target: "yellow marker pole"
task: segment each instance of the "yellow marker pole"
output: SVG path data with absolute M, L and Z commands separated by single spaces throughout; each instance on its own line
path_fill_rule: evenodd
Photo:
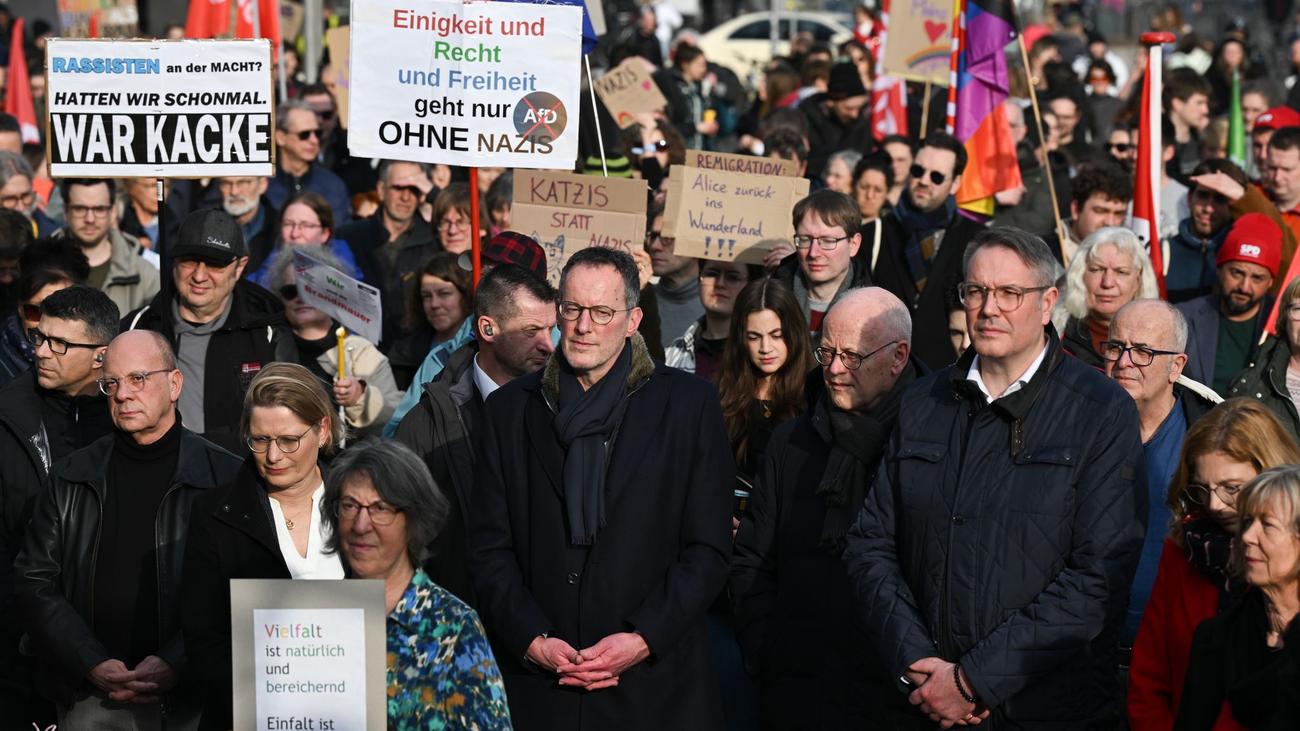
M 345 328 L 340 326 L 335 332 L 337 339 L 337 376 L 341 381 L 345 376 L 345 339 L 347 332 Z M 343 427 L 345 435 L 346 433 L 346 412 L 344 407 L 341 403 L 338 407 L 338 414 L 339 422 Z M 339 448 L 346 447 L 346 435 L 340 440 Z

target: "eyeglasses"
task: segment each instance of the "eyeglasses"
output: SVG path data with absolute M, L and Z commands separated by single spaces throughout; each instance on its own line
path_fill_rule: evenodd
M 12 195 L 0 196 L 0 207 L 11 209 L 25 208 L 30 207 L 35 200 L 35 193 L 30 190 L 24 193 Z
M 316 114 L 321 121 L 328 121 L 334 118 L 336 111 L 333 109 L 325 109 L 321 110 L 314 110 Z
M 20 305 L 21 316 L 26 320 L 32 322 L 39 322 L 41 319 L 41 309 L 39 304 L 25 303 Z M 1299 313 L 1300 310 L 1292 310 Z
M 109 205 L 97 206 L 75 205 L 70 205 L 65 208 L 71 216 L 82 218 L 90 217 L 93 218 L 105 218 L 111 211 L 113 207 Z
M 1136 147 L 1129 143 L 1107 143 L 1107 148 L 1113 152 L 1117 152 L 1122 154 L 1127 153 Z
M 299 295 L 299 288 L 294 284 L 290 284 L 279 287 L 279 293 L 282 299 L 286 301 L 290 301 L 298 299 Z
M 300 141 L 306 141 L 311 138 L 315 137 L 319 139 L 319 129 L 308 129 L 290 133 L 295 136 Z
M 958 297 L 963 306 L 969 309 L 979 309 L 984 306 L 989 293 L 992 292 L 997 307 L 1004 312 L 1014 311 L 1022 305 L 1024 296 L 1029 293 L 1043 291 L 1050 289 L 1051 285 L 1037 287 L 1023 288 L 1011 286 L 988 287 L 967 282 L 958 285 Z
M 864 362 L 891 345 L 898 344 L 900 340 L 893 340 L 864 355 L 855 353 L 851 351 L 838 351 L 825 347 L 819 347 L 814 352 L 815 359 L 821 365 L 828 368 L 833 364 L 837 354 L 846 369 L 853 371 L 859 369 Z
M 289 435 L 275 437 L 250 435 L 245 439 L 249 449 L 256 453 L 266 453 L 273 442 L 280 452 L 286 454 L 295 452 L 299 449 L 302 439 L 314 429 L 310 427 L 305 431 L 297 436 Z
M 103 378 L 97 379 L 97 384 L 100 390 L 104 395 L 112 397 L 117 393 L 123 382 L 128 383 L 132 391 L 140 391 L 147 385 L 149 376 L 160 373 L 170 373 L 173 369 L 159 369 L 151 371 L 145 371 L 130 373 L 121 378 Z
M 601 305 L 586 307 L 570 301 L 561 301 L 556 304 L 559 317 L 569 321 L 578 321 L 584 312 L 589 312 L 592 322 L 601 325 L 609 324 L 617 313 L 631 311 L 627 309 L 620 310 Z
M 392 185 L 387 187 L 388 189 L 398 194 L 403 194 L 418 198 L 421 196 L 421 191 L 418 187 L 411 185 Z
M 947 176 L 943 173 L 933 170 L 927 170 L 919 164 L 913 164 L 908 171 L 913 179 L 920 179 L 928 173 L 930 181 L 935 185 L 939 185 L 943 184 Z
M 468 229 L 470 226 L 468 219 L 458 219 L 454 220 L 444 218 L 438 225 L 438 229 L 441 231 L 449 231 L 455 228 L 460 229 Z
M 309 222 L 287 221 L 282 221 L 281 228 L 283 232 L 292 233 L 299 231 L 308 234 L 323 228 L 322 224 Z
M 1156 356 L 1171 355 L 1179 355 L 1174 351 L 1160 350 L 1141 345 L 1126 345 L 1122 342 L 1114 340 L 1107 340 L 1102 345 L 1102 355 L 1107 361 L 1119 362 L 1127 351 L 1132 364 L 1138 367 L 1150 366 Z
M 748 281 L 748 277 L 743 273 L 735 271 L 725 271 L 711 268 L 701 270 L 699 277 L 701 280 L 706 279 L 717 279 L 732 285 L 744 283 Z
M 1204 507 L 1208 506 L 1210 502 L 1209 498 L 1212 493 L 1227 505 L 1234 505 L 1245 484 L 1224 484 L 1208 485 L 1197 483 L 1188 483 L 1184 495 L 1192 504 Z
M 355 520 L 361 510 L 365 510 L 373 524 L 379 526 L 391 525 L 402 510 L 379 501 L 365 505 L 348 498 L 339 501 L 336 506 L 336 514 L 340 519 L 351 521 Z
M 808 249 L 815 242 L 819 248 L 825 251 L 829 251 L 833 250 L 838 246 L 840 242 L 850 239 L 852 237 L 847 235 L 839 237 L 816 237 L 808 235 L 796 234 L 792 239 L 794 246 L 798 249 Z
M 48 336 L 38 329 L 28 330 L 28 338 L 35 348 L 39 349 L 42 345 L 48 344 L 49 348 L 54 354 L 61 355 L 66 354 L 69 347 L 86 348 L 93 348 L 104 347 L 104 343 L 81 343 L 71 342 L 61 338 Z M 40 320 L 40 308 L 36 306 L 36 317 L 27 319 Z

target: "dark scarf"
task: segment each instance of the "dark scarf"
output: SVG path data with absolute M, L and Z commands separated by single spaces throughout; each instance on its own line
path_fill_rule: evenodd
M 1233 536 L 1225 531 L 1214 518 L 1196 518 L 1183 525 L 1185 551 L 1189 561 L 1198 572 L 1210 579 L 1219 591 L 1219 610 L 1226 608 L 1233 598 L 1240 595 L 1246 587 L 1245 583 L 1232 575 L 1230 564 Z
M 903 387 L 910 379 L 911 373 L 909 368 L 881 403 L 868 414 L 844 411 L 834 406 L 828 393 L 822 393 L 818 398 L 811 414 L 811 423 L 816 432 L 831 448 L 821 480 L 814 492 L 823 499 L 825 510 L 819 548 L 838 558 L 845 551 L 847 531 L 861 509 L 867 489 L 887 445 L 891 429 L 896 421 Z
M 633 344 L 628 341 L 610 371 L 587 391 L 583 390 L 572 370 L 560 353 L 559 392 L 558 412 L 554 421 L 557 437 L 566 450 L 563 469 L 564 502 L 570 528 L 570 540 L 575 545 L 593 545 L 598 530 L 605 524 L 605 489 L 609 442 L 618 428 L 626 409 L 628 388 L 627 379 L 632 363 Z
M 895 214 L 906 232 L 908 239 L 904 250 L 912 278 L 922 287 L 929 271 L 929 266 L 935 252 L 930 252 L 928 258 L 922 250 L 922 243 L 938 232 L 946 229 L 952 221 L 957 209 L 954 197 L 949 196 L 942 206 L 928 213 L 917 210 L 910 201 L 910 195 L 906 193 L 900 197 L 894 209 Z

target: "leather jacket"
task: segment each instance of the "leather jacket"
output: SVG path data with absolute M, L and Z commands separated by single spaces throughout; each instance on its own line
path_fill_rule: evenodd
M 112 433 L 63 459 L 52 468 L 49 489 L 38 501 L 23 548 L 15 564 L 15 591 L 26 631 L 22 649 L 38 658 L 37 687 L 48 697 L 63 705 L 84 697 L 91 689 L 86 676 L 96 665 L 111 658 L 104 644 L 93 634 L 94 578 L 100 538 L 106 477 L 114 437 Z M 159 507 L 155 525 L 159 604 L 158 655 L 180 675 L 185 659 L 180 623 L 181 569 L 193 501 L 197 495 L 233 480 L 242 460 L 188 430 L 182 430 L 176 474 Z

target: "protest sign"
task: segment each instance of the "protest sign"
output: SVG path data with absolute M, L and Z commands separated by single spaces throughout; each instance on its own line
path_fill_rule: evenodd
M 382 333 L 381 293 L 377 288 L 356 280 L 340 271 L 313 258 L 306 247 L 294 247 L 294 269 L 299 296 L 316 308 L 328 314 L 349 330 L 374 343 L 379 343 Z
M 270 44 L 265 40 L 158 40 L 134 41 L 55 39 L 47 42 L 47 157 L 52 177 L 168 177 L 269 176 L 274 173 L 272 150 L 273 108 Z
M 675 238 L 674 254 L 684 256 L 756 264 L 761 263 L 767 251 L 777 242 L 789 242 L 794 234 L 791 212 L 795 204 L 809 193 L 809 180 L 801 177 L 762 176 L 679 166 L 670 168 L 663 236 Z
M 348 729 L 380 731 L 386 728 L 385 608 L 383 582 L 360 580 L 323 580 L 309 581 L 236 579 L 231 581 L 231 636 L 235 731 L 274 729 Z
M 61 30 L 59 36 L 65 38 L 125 38 L 139 35 L 139 11 L 135 0 L 116 0 L 111 3 L 106 3 L 102 0 L 58 0 L 58 26 Z
M 594 88 L 603 103 L 620 128 L 627 128 L 636 123 L 635 115 L 639 113 L 651 113 L 662 110 L 668 103 L 652 79 L 643 59 L 632 57 L 594 81 Z
M 605 246 L 630 252 L 644 245 L 646 220 L 647 190 L 643 180 L 576 175 L 569 173 L 522 171 L 515 171 L 510 229 L 532 236 L 542 246 L 547 258 L 548 278 L 553 285 L 558 285 L 559 275 L 564 265 L 574 252 L 592 246 Z
M 467 166 L 503 166 L 519 168 L 571 168 L 577 155 L 582 8 L 578 6 L 507 2 L 465 3 L 442 0 L 370 0 L 353 4 L 351 21 L 353 58 L 348 142 L 351 155 Z
M 936 85 L 946 86 L 949 82 L 952 47 L 952 30 L 953 4 L 944 0 L 892 0 L 889 10 L 889 21 L 883 56 L 884 73 L 924 83 L 928 81 Z
M 783 176 L 792 177 L 798 175 L 798 165 L 791 160 L 697 150 L 687 150 L 685 164 L 689 167 L 725 172 L 732 172 L 768 176 Z
M 348 128 L 350 108 L 350 73 L 350 50 L 351 30 L 350 25 L 326 30 L 325 37 L 330 53 L 331 62 L 330 66 L 335 75 L 335 84 L 334 91 L 339 125 L 344 129 Z
M 302 3 L 291 0 L 283 0 L 280 4 L 280 23 L 281 37 L 287 42 L 291 43 L 300 35 L 305 16 L 305 10 Z M 333 63 L 334 57 L 331 53 L 331 59 Z

